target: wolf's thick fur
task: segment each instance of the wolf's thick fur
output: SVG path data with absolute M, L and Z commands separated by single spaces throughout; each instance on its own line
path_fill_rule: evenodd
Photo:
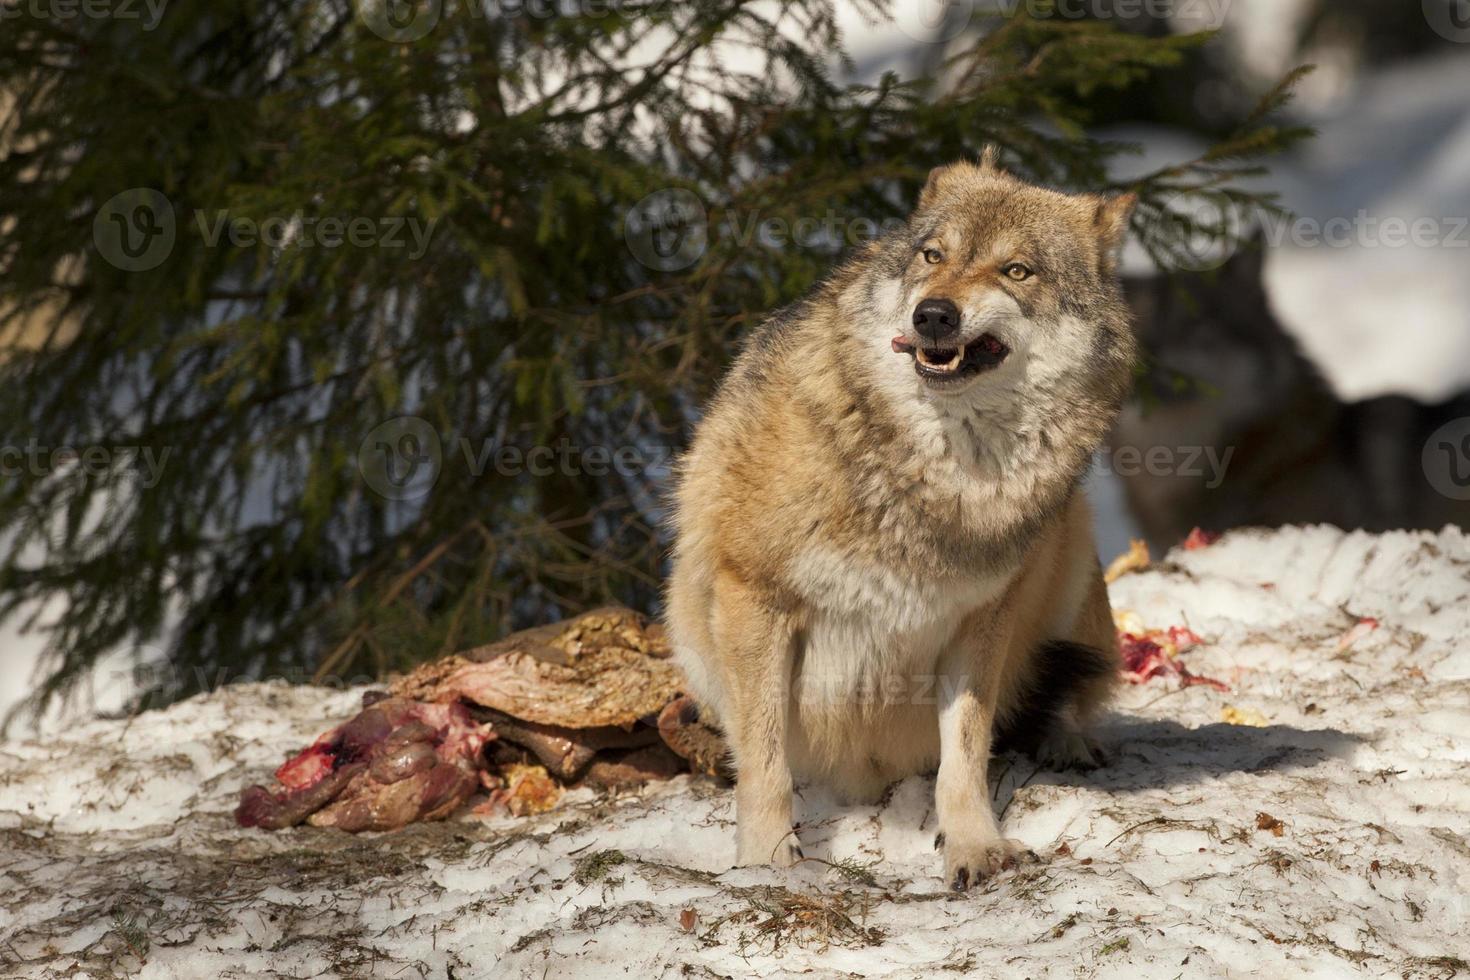
M 853 798 L 872 798 L 893 780 L 938 766 L 936 802 L 948 881 L 960 889 L 1016 859 L 1016 848 L 1002 838 L 986 792 L 986 770 L 996 732 L 1058 764 L 1091 762 L 1093 750 L 1079 727 L 1104 700 L 1116 675 L 1115 636 L 1079 481 L 1126 395 L 1135 351 L 1114 261 L 1133 200 L 1061 194 L 1024 183 L 997 169 L 989 155 L 980 164 L 960 163 L 933 172 L 907 228 L 869 246 L 800 302 L 770 318 L 751 339 L 715 399 L 682 466 L 668 621 L 677 656 L 697 696 L 726 732 L 737 774 L 738 861 L 787 865 L 800 856 L 792 829 L 792 778 L 823 781 Z M 1010 350 L 999 365 L 942 386 L 920 377 L 909 348 L 919 342 L 915 305 L 939 296 L 960 311 L 959 344 L 990 335 Z

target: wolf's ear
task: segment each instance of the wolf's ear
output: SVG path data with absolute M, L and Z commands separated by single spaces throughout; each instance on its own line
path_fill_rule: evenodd
M 980 157 L 979 166 L 982 172 L 999 172 L 1000 168 L 998 164 L 998 151 L 995 145 L 991 144 L 987 144 L 983 149 Z
M 1138 199 L 1134 192 L 1099 199 L 1094 213 L 1094 226 L 1098 235 L 1104 273 L 1109 274 L 1116 272 L 1119 255 L 1129 227 L 1129 221 Z
M 924 186 L 921 191 L 918 202 L 919 209 L 925 208 L 929 206 L 936 200 L 941 188 L 948 178 L 953 165 L 941 165 L 931 169 Z

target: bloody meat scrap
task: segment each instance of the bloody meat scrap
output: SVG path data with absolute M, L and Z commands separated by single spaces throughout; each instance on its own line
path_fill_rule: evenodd
M 427 704 L 369 693 L 364 699 L 364 709 L 352 720 L 320 737 L 312 746 L 283 764 L 275 773 L 281 792 L 254 785 L 245 791 L 235 815 L 240 826 L 279 829 L 303 823 L 352 831 L 393 829 L 415 821 L 441 819 L 459 807 L 480 786 L 484 745 L 495 737 L 492 729 L 475 721 L 462 704 Z
M 1131 683 L 1142 684 L 1155 677 L 1174 677 L 1179 679 L 1181 686 L 1206 685 L 1221 691 L 1228 691 L 1229 687 L 1219 680 L 1194 674 L 1185 667 L 1179 658 L 1180 654 L 1203 640 L 1187 627 L 1171 627 L 1166 630 L 1146 629 L 1135 613 L 1119 610 L 1114 615 L 1117 637 L 1123 662 L 1123 677 Z
M 1210 546 L 1219 540 L 1222 536 L 1219 532 L 1208 531 L 1196 526 L 1190 532 L 1183 542 L 1182 547 L 1186 550 L 1200 550 Z

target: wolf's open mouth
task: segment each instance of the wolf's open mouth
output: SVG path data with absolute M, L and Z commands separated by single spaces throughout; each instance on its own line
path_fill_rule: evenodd
M 1006 358 L 1010 351 L 1008 347 L 992 334 L 988 333 L 962 348 L 929 348 L 919 347 L 900 335 L 892 340 L 893 352 L 913 355 L 916 372 L 925 379 L 945 380 L 974 375 L 997 366 Z

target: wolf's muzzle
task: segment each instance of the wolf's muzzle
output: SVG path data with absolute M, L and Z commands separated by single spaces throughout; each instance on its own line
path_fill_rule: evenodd
M 920 336 L 934 345 L 956 333 L 959 329 L 961 317 L 959 309 L 954 302 L 946 298 L 930 298 L 920 301 L 913 314 L 913 325 Z

